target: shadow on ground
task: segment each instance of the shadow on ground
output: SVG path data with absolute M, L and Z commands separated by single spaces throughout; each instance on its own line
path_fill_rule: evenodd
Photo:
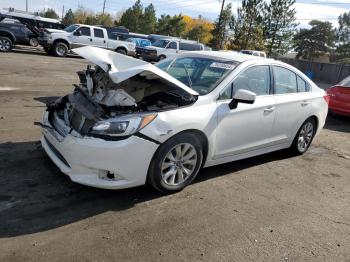
M 68 177 L 61 173 L 58 169 L 45 154 L 40 146 L 39 140 L 34 142 L 8 143 L 0 144 L 0 185 L 1 189 L 0 198 L 0 237 L 9 237 L 39 232 L 62 226 L 108 211 L 116 211 L 128 209 L 139 203 L 163 196 L 148 186 L 115 191 L 103 190 L 79 185 L 71 182 Z M 274 153 L 205 169 L 200 172 L 195 183 L 200 182 L 250 167 L 289 157 L 288 153 L 284 151 Z
M 340 132 L 345 132 L 350 133 L 350 117 L 342 116 L 341 115 L 329 114 L 327 117 L 326 123 L 324 128 L 327 129 Z

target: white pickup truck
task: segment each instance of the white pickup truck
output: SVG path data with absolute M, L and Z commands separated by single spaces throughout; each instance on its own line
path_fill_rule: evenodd
M 135 55 L 135 49 L 136 45 L 132 42 L 117 40 L 109 39 L 107 30 L 104 28 L 93 26 L 81 24 L 73 24 L 61 31 L 57 30 L 52 31 L 48 30 L 40 35 L 38 39 L 39 43 L 43 47 L 45 51 L 56 56 L 63 57 L 67 55 L 69 51 L 74 48 L 86 46 L 92 46 L 99 47 L 111 50 L 126 55 Z

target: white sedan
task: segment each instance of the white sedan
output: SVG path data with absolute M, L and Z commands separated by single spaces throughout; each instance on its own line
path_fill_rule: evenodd
M 182 189 L 193 181 L 201 168 L 212 166 L 287 148 L 296 154 L 302 154 L 307 151 L 314 137 L 324 125 L 328 109 L 326 94 L 301 72 L 293 67 L 278 61 L 232 52 L 220 52 L 208 51 L 184 53 L 173 59 L 164 60 L 154 66 L 146 62 L 94 47 L 85 47 L 73 50 L 94 65 L 78 73 L 80 81 L 74 92 L 49 105 L 43 116 L 43 131 L 42 146 L 53 161 L 72 181 L 85 185 L 108 189 L 118 189 L 138 186 L 148 183 L 163 192 L 174 192 Z

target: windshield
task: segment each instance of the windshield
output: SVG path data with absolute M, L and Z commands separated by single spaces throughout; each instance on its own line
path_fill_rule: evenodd
M 77 25 L 71 25 L 67 27 L 63 30 L 70 33 L 74 31 L 78 28 L 80 27 Z
M 157 47 L 165 48 L 166 46 L 169 42 L 168 40 L 158 40 L 156 41 L 151 45 Z
M 236 66 L 237 66 L 238 62 L 216 58 L 190 57 L 182 57 L 172 60 L 165 60 L 161 62 L 156 64 L 156 66 L 183 83 L 199 93 L 201 95 L 205 95 L 207 94 L 217 87 L 217 86 L 227 75 L 233 71 Z

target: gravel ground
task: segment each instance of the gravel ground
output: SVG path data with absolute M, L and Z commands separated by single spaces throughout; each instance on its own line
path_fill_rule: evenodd
M 21 49 L 9 54 L 0 53 L 0 261 L 350 261 L 350 119 L 343 117 L 329 117 L 326 126 L 305 155 L 291 158 L 286 150 L 202 170 L 193 185 L 174 195 L 162 196 L 147 186 L 117 191 L 100 190 L 74 184 L 56 168 L 39 146 L 40 129 L 32 125 L 34 121 L 40 121 L 44 106 L 43 102 L 53 97 L 60 96 L 72 90 L 72 84 L 78 81 L 75 72 L 85 67 L 86 62 L 82 59 L 74 57 L 62 59 L 48 56 L 43 52 L 32 49 Z

